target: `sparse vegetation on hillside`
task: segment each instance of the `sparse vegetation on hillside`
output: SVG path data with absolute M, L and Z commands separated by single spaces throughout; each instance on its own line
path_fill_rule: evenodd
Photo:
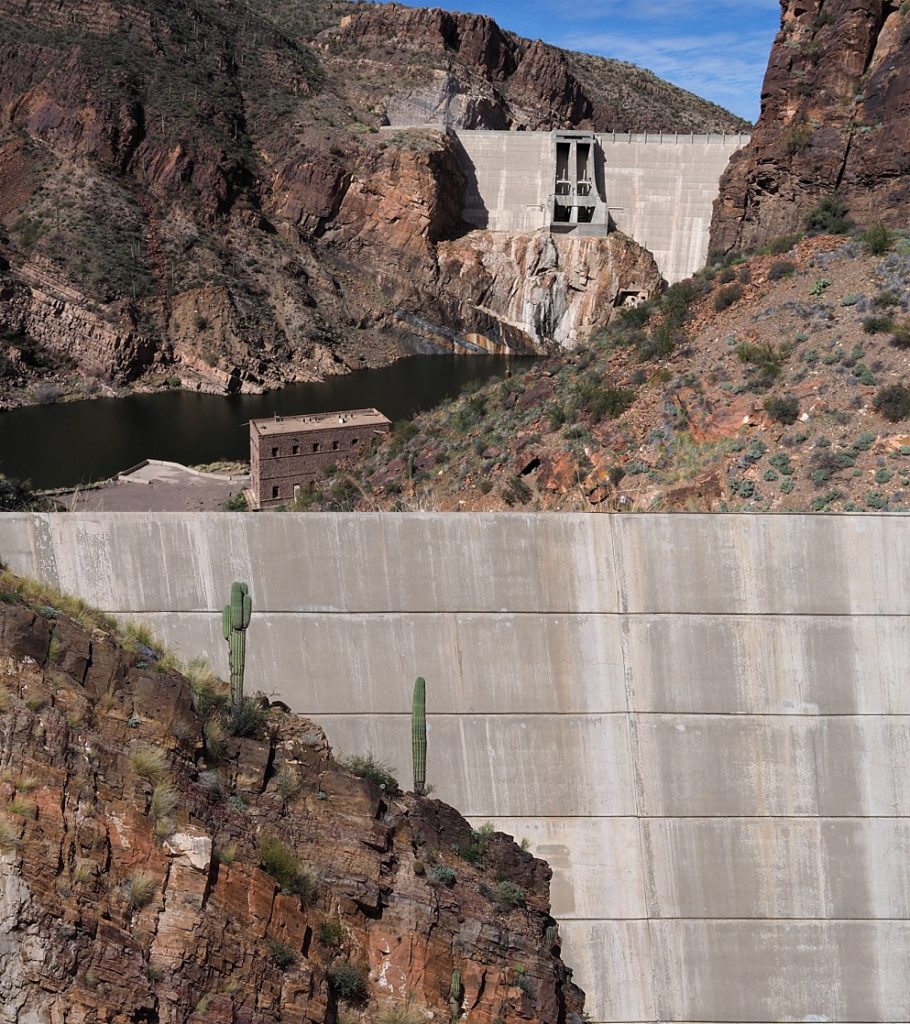
M 865 235 L 849 240 L 828 235 L 781 238 L 753 256 L 715 254 L 707 271 L 668 290 L 659 300 L 625 310 L 589 345 L 479 388 L 467 388 L 458 399 L 400 426 L 358 469 L 317 482 L 306 497 L 305 508 L 478 509 L 863 509 L 910 507 L 910 436 L 888 439 L 906 415 L 902 397 L 906 382 L 901 355 L 910 307 L 910 240 L 898 232 L 883 257 L 872 254 Z M 841 231 L 849 211 L 835 199 L 821 205 L 829 226 Z M 890 466 L 887 482 L 872 479 Z M 876 496 L 868 500 L 870 479 Z

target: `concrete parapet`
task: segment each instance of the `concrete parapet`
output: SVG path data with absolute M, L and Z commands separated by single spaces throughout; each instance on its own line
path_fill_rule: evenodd
M 224 648 L 218 615 L 233 578 L 249 581 L 256 601 L 248 648 L 247 684 L 275 694 L 322 723 L 336 748 L 359 754 L 371 749 L 409 777 L 409 697 L 416 674 L 428 677 L 428 782 L 479 823 L 490 819 L 554 865 L 553 904 L 564 939 L 564 955 L 589 993 L 589 1010 L 598 1021 L 907 1021 L 910 1014 L 905 968 L 910 956 L 910 650 L 907 637 L 910 520 L 901 516 L 667 515 L 25 515 L 0 516 L 0 557 L 15 571 L 40 576 L 120 616 L 142 618 L 185 657 L 202 653 L 223 668 Z

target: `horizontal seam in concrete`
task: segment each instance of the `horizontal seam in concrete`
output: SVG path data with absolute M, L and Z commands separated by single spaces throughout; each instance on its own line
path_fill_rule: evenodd
M 564 610 L 513 610 L 474 608 L 460 608 L 443 611 L 413 610 L 405 608 L 377 610 L 373 609 L 310 609 L 304 610 L 270 609 L 256 606 L 259 615 L 277 617 L 345 617 L 358 616 L 385 619 L 395 616 L 430 616 L 443 617 L 462 615 L 471 615 L 515 618 L 522 617 L 604 617 L 627 618 L 660 618 L 677 619 L 681 618 L 812 619 L 844 619 L 850 621 L 857 619 L 910 619 L 910 612 L 831 612 L 703 611 L 646 611 Z M 126 610 L 100 609 L 107 614 L 116 616 L 147 615 L 216 616 L 220 624 L 221 609 L 167 609 L 139 608 Z
M 910 718 L 910 712 L 737 712 L 706 712 L 645 710 L 621 711 L 610 710 L 570 711 L 505 711 L 480 710 L 476 711 L 440 712 L 427 711 L 427 718 L 529 718 L 544 717 L 548 719 L 620 717 L 624 718 L 631 714 L 640 717 L 661 717 L 711 719 L 771 719 L 778 718 L 795 720 L 806 719 L 810 720 L 851 718 L 856 719 L 891 719 Z M 308 710 L 305 716 L 323 718 L 362 718 L 367 714 L 371 719 L 390 718 L 410 718 L 410 711 L 382 711 L 365 709 L 357 711 L 330 711 Z
M 698 917 L 683 916 L 673 917 L 662 916 L 610 918 L 602 917 L 569 917 L 561 914 L 560 918 L 561 922 L 583 923 L 587 922 L 606 923 L 648 922 L 653 921 L 679 922 L 772 923 L 790 924 L 797 922 L 828 924 L 829 923 L 894 923 L 905 922 L 910 924 L 910 917 L 831 917 L 827 918 L 786 916 L 772 917 L 744 917 L 738 916 L 712 917 L 708 916 Z

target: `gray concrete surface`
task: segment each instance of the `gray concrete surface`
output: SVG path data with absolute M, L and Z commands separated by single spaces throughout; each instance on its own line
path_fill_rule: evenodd
M 910 774 L 910 647 L 908 643 L 910 520 L 898 516 L 578 515 L 100 515 L 0 516 L 0 556 L 13 570 L 40 575 L 123 617 L 141 617 L 188 658 L 201 652 L 223 669 L 225 654 L 217 613 L 235 577 L 249 581 L 255 599 L 248 651 L 248 685 L 276 694 L 322 723 L 336 748 L 359 754 L 371 749 L 409 779 L 409 695 L 417 673 L 428 679 L 429 740 L 428 781 L 478 823 L 490 819 L 554 865 L 553 904 L 565 941 L 564 955 L 589 993 L 589 1010 L 598 1022 L 910 1021 Z
M 687 277 L 706 264 L 713 203 L 718 194 L 720 178 L 734 152 L 749 142 L 747 135 L 659 135 L 599 134 L 597 138 L 604 156 L 603 177 L 607 204 L 616 227 L 653 253 L 663 276 L 670 284 Z M 533 231 L 547 227 L 554 174 L 552 133 L 455 130 L 468 180 L 463 215 L 468 223 L 495 231 Z

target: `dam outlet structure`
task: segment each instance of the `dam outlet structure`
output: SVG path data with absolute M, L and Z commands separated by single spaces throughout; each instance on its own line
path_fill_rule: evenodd
M 587 992 L 591 1019 L 609 1024 L 824 1021 L 898 1024 L 910 1020 L 910 585 L 910 518 L 901 515 L 673 514 L 7 514 L 0 518 L 0 559 L 14 572 L 39 577 L 121 618 L 145 622 L 186 660 L 200 655 L 225 672 L 221 609 L 233 580 L 247 581 L 255 608 L 247 635 L 246 682 L 318 721 L 340 752 L 373 753 L 406 774 L 412 756 L 411 701 L 416 676 L 426 678 L 426 783 L 461 811 L 524 840 L 553 866 L 552 901 L 566 960 Z

